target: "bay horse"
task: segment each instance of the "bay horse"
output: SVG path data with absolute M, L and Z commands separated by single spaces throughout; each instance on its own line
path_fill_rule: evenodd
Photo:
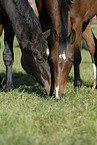
M 82 35 L 82 32 L 83 34 L 83 37 L 86 37 L 86 33 L 84 33 L 83 32 L 86 30 L 87 27 L 90 21 L 97 13 L 97 0 L 75 0 L 73 5 L 72 5 L 70 10 L 71 24 L 72 30 L 73 28 L 76 32 L 76 39 L 74 43 L 74 85 L 75 89 L 77 87 L 81 87 L 82 83 L 80 75 L 79 67 L 81 60 L 81 52 L 80 54 L 81 46 L 80 48 Z M 93 60 L 93 65 L 95 72 L 97 68 L 95 64 L 94 53 L 96 53 L 94 44 L 93 43 L 89 44 L 92 49 L 91 49 L 92 51 L 90 52 Z M 90 36 L 92 39 L 94 38 Z M 90 45 L 93 44 L 92 46 Z M 95 55 L 96 57 L 96 54 Z M 96 85 L 97 87 L 97 84 Z
M 84 32 L 82 33 L 82 37 L 83 37 L 87 44 L 87 48 L 90 54 L 92 61 L 93 65 L 94 77 L 94 83 L 92 89 L 93 89 L 97 88 L 97 86 L 96 81 L 97 83 L 96 73 L 97 59 L 97 40 L 91 29 L 90 23 L 89 23 L 86 28 Z
M 49 50 L 47 42 L 41 30 L 41 28 L 40 23 L 35 14 L 33 10 L 29 4 L 27 0 L 0 0 L 0 24 L 2 24 L 4 29 L 4 41 L 5 47 L 3 55 L 4 62 L 6 67 L 7 80 L 6 85 L 6 89 L 8 90 L 13 89 L 12 74 L 12 66 L 14 59 L 13 47 L 13 43 L 14 35 L 16 35 L 18 41 L 21 49 L 22 55 L 21 60 L 22 66 L 27 73 L 28 73 L 38 81 L 45 89 L 48 94 L 50 93 L 51 82 L 51 78 L 50 69 L 48 62 Z
M 74 60 L 74 53 L 73 44 L 75 37 L 75 32 L 76 31 L 68 29 L 70 28 L 70 20 L 69 13 L 70 7 L 72 3 L 72 0 L 36 0 L 36 4 L 38 9 L 39 17 L 40 22 L 42 27 L 42 31 L 44 32 L 50 29 L 50 34 L 47 39 L 50 50 L 50 53 L 51 55 L 49 59 L 49 62 L 51 70 L 51 79 L 53 83 L 51 84 L 52 86 L 51 94 L 55 93 L 55 95 L 57 99 L 59 98 L 66 93 L 66 85 L 69 73 Z

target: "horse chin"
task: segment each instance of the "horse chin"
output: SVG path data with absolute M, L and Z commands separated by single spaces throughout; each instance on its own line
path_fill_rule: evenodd
M 34 77 L 38 83 L 42 85 L 44 87 L 46 94 L 50 95 L 48 94 L 50 94 L 51 82 L 51 78 L 50 69 L 49 65 L 47 61 L 42 62 L 38 63 L 40 62 L 38 61 L 31 55 L 24 53 L 22 53 L 21 62 L 23 68 L 27 73 L 31 75 L 31 77 Z
M 60 98 L 65 96 L 66 92 L 66 87 L 67 79 L 65 79 L 65 81 L 62 85 L 62 80 L 60 85 L 60 82 L 59 85 L 56 86 L 54 91 L 55 97 L 56 99 L 60 99 Z

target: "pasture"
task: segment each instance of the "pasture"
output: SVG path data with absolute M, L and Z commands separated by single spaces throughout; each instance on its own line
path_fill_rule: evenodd
M 90 56 L 87 50 L 82 50 L 82 61 L 80 71 L 81 69 L 81 76 L 83 84 L 81 89 L 80 89 L 75 92 L 73 88 L 73 68 L 70 72 L 66 89 L 66 93 L 65 97 L 58 101 L 55 100 L 54 97 L 45 97 L 43 94 L 43 89 L 22 69 L 20 62 L 21 53 L 16 39 L 15 38 L 14 45 L 14 57 L 13 72 L 13 76 L 14 90 L 9 92 L 4 91 L 6 90 L 1 90 L 0 95 L 0 145 L 97 145 L 97 90 L 92 90 L 93 80 L 93 68 Z M 0 69 L 1 75 L 3 79 L 2 83 L 5 84 L 5 67 L 3 61 L 2 52 L 3 54 L 3 47 L 0 50 Z M 2 37 L 1 38 L 1 47 L 3 46 Z

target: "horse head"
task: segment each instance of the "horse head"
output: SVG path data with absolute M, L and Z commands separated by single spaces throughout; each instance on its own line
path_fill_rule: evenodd
M 71 33 L 66 37 L 67 39 L 65 43 L 64 44 L 64 40 L 60 35 L 58 38 L 58 35 L 55 36 L 54 37 L 55 34 L 51 34 L 53 35 L 53 37 L 49 36 L 48 39 L 48 44 L 50 44 L 50 48 L 52 47 L 53 49 L 50 54 L 51 55 L 50 58 L 49 62 L 51 70 L 51 77 L 52 83 L 51 92 L 51 96 L 54 93 L 57 99 L 61 97 L 59 96 L 63 96 L 63 93 L 65 96 L 66 90 L 66 86 L 69 72 L 70 72 L 72 65 L 74 61 L 74 43 L 76 35 L 75 31 L 73 30 L 71 30 Z M 50 39 L 53 38 L 53 42 L 52 44 L 52 39 Z M 56 37 L 56 39 L 55 41 L 54 38 L 55 37 Z
M 61 48 L 61 50 L 59 50 L 58 57 L 57 65 L 56 66 L 58 67 L 54 68 L 58 70 L 56 72 L 55 76 L 56 74 L 56 78 L 55 82 L 56 80 L 55 91 L 54 89 L 55 95 L 57 99 L 64 95 L 65 95 L 66 91 L 66 86 L 68 78 L 69 73 L 71 69 L 72 65 L 74 61 L 74 46 L 73 44 L 75 40 L 75 32 L 73 29 L 72 31 L 67 38 L 68 38 L 67 41 L 67 45 L 64 46 L 60 41 L 59 44 Z M 63 48 L 65 49 L 62 49 Z
M 61 98 L 58 96 L 60 96 L 66 92 L 66 86 L 68 75 L 69 73 L 74 60 L 74 54 L 73 43 L 75 39 L 75 31 L 70 29 L 70 12 L 69 12 L 72 1 L 73 0 L 59 0 L 61 1 L 54 0 L 52 3 L 52 0 L 47 1 L 45 0 L 41 0 L 42 3 L 40 4 L 38 0 L 36 0 L 39 12 L 39 16 L 43 31 L 46 29 L 48 30 L 49 27 L 50 31 L 50 33 L 47 39 L 50 50 L 50 57 L 49 61 L 51 72 L 51 91 L 51 95 L 54 94 L 55 94 L 56 98 Z M 46 15 L 43 14 L 46 13 Z M 48 32 L 49 32 L 49 31 L 45 31 Z M 42 8 L 41 6 L 42 4 Z M 44 17 L 45 16 L 47 17 Z M 47 33 L 46 34 L 47 36 Z
M 49 49 L 46 41 L 44 37 L 41 34 L 41 38 L 38 38 L 36 41 L 35 39 L 33 40 L 37 42 L 35 43 L 37 44 L 31 42 L 27 40 L 28 41 L 23 41 L 22 46 L 23 50 L 22 48 L 22 53 L 21 62 L 22 66 L 26 72 L 36 79 L 39 83 L 40 84 L 43 86 L 46 92 L 46 94 L 50 94 L 51 82 L 51 77 L 50 68 L 48 63 Z
M 42 31 L 41 30 L 41 26 L 38 19 L 33 10 L 29 4 L 28 1 L 24 0 L 0 0 L 0 3 L 9 21 L 16 36 L 20 46 L 22 54 L 21 61 L 22 65 L 26 72 L 30 74 L 32 76 L 44 87 L 48 94 L 50 93 L 50 89 L 51 79 L 50 70 L 48 62 L 49 51 L 47 42 L 43 35 Z M 7 1 L 7 6 L 6 4 Z M 13 14 L 14 12 L 14 16 Z

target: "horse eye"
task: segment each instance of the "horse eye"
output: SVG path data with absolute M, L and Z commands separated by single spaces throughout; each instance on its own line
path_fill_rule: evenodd
M 35 60 L 39 63 L 42 63 L 46 61 L 42 58 L 39 58 L 36 56 L 32 54 Z

